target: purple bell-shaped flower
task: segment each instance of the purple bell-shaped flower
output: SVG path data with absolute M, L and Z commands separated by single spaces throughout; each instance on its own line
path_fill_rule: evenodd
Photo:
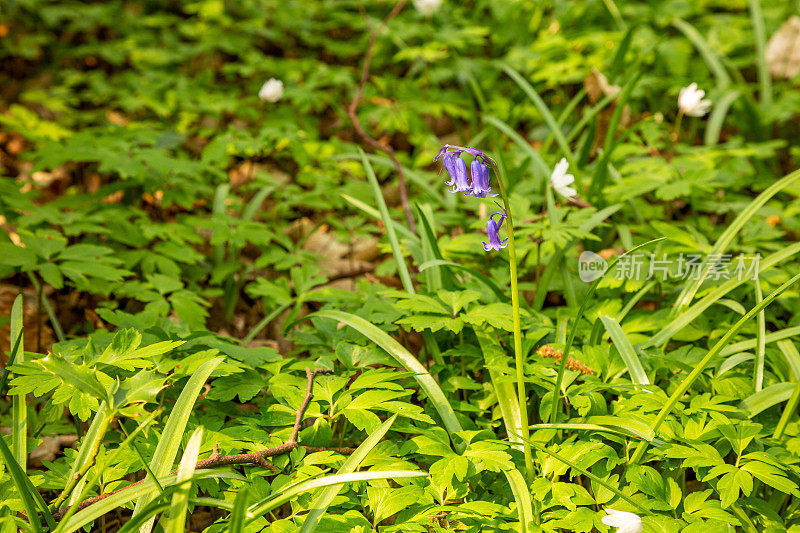
M 443 157 L 443 163 L 450 177 L 449 181 L 445 182 L 446 185 L 451 186 L 450 192 L 454 193 L 459 192 L 469 191 L 470 187 L 467 176 L 466 165 L 459 154 L 445 153 Z
M 489 240 L 489 243 L 483 242 L 484 251 L 495 250 L 500 250 L 506 247 L 509 239 L 500 240 L 499 231 L 503 224 L 506 217 L 505 212 L 499 211 L 492 214 L 487 221 L 487 236 Z M 499 219 L 496 222 L 494 219 L 495 215 L 500 215 Z
M 472 188 L 471 195 L 477 198 L 485 198 L 488 196 L 493 197 L 498 195 L 491 193 L 491 188 L 489 184 L 489 168 L 477 157 L 475 157 L 471 164 L 470 168 L 472 180 Z

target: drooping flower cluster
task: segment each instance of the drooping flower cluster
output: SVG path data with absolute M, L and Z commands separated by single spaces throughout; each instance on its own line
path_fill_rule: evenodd
M 498 196 L 491 193 L 489 170 L 487 165 L 494 165 L 494 161 L 479 150 L 471 147 L 463 147 L 445 144 L 434 159 L 436 161 L 441 158 L 450 178 L 445 184 L 452 187 L 449 191 L 453 193 L 460 192 L 480 198 Z M 468 180 L 465 161 L 461 157 L 462 152 L 473 156 L 473 160 L 470 165 L 470 174 L 471 182 Z
M 465 196 L 473 196 L 477 198 L 494 197 L 498 195 L 491 192 L 489 166 L 495 166 L 495 162 L 481 151 L 475 148 L 457 146 L 445 144 L 436 156 L 434 161 L 441 159 L 450 179 L 444 183 L 452 188 L 448 189 L 452 193 L 463 192 Z M 506 217 L 505 211 L 501 207 L 501 211 L 493 213 L 487 222 L 487 235 L 489 243 L 483 243 L 485 250 L 499 250 L 507 246 L 508 240 L 500 240 L 499 232 Z M 467 172 L 466 163 L 462 157 L 462 153 L 471 155 L 473 159 L 470 164 L 469 176 Z M 500 215 L 498 221 L 494 220 L 495 215 Z

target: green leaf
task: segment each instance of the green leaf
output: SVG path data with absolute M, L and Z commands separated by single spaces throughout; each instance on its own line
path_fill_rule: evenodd
M 383 331 L 362 318 L 352 314 L 333 310 L 322 310 L 309 316 L 318 316 L 342 322 L 354 328 L 382 348 L 407 370 L 414 373 L 415 378 L 423 390 L 427 394 L 443 421 L 446 428 L 451 435 L 463 430 L 456 417 L 452 407 L 438 384 L 419 361 L 405 348 Z
M 601 316 L 600 318 L 614 344 L 621 356 L 629 372 L 632 382 L 639 385 L 649 385 L 650 383 L 648 378 L 630 341 L 627 337 L 617 321 L 613 318 L 608 316 Z
M 74 364 L 65 360 L 57 354 L 51 354 L 46 357 L 38 360 L 39 364 L 49 372 L 57 376 L 66 383 L 74 387 L 79 391 L 91 394 L 100 401 L 104 401 L 111 405 L 113 401 L 108 392 L 98 378 L 99 372 L 86 366 Z

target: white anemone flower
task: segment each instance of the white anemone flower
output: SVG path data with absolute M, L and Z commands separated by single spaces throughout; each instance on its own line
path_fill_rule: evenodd
M 708 113 L 711 103 L 709 99 L 704 99 L 705 91 L 699 90 L 696 83 L 693 83 L 688 86 L 681 89 L 679 93 L 678 102 L 679 109 L 686 115 L 696 117 L 701 117 Z
M 426 16 L 429 16 L 436 12 L 441 6 L 443 0 L 414 0 L 413 4 L 417 11 Z
M 263 84 L 258 94 L 259 98 L 263 101 L 275 103 L 282 97 L 284 90 L 284 85 L 282 81 L 271 77 L 268 81 Z
M 609 526 L 618 528 L 616 533 L 641 533 L 643 530 L 642 522 L 640 517 L 634 513 L 616 510 L 608 508 L 604 510 L 609 514 L 602 518 L 602 523 Z
M 574 176 L 570 174 L 567 174 L 569 164 L 565 158 L 562 158 L 555 166 L 550 178 L 551 183 L 556 192 L 566 198 L 574 197 L 577 193 L 576 189 L 570 186 L 575 180 Z

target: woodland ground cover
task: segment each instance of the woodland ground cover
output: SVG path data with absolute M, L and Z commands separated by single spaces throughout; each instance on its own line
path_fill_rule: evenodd
M 800 5 L 790 0 L 561 1 L 203 0 L 178 2 L 9 0 L 0 5 L 0 358 L 0 527 L 5 531 L 399 531 L 800 532 L 800 315 L 797 254 L 800 250 Z

